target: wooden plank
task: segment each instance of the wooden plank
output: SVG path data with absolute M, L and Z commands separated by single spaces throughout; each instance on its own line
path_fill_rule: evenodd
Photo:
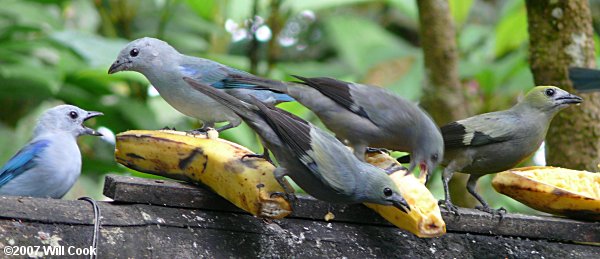
M 508 213 L 501 219 L 478 210 L 459 208 L 461 216 L 457 217 L 444 211 L 442 213 L 449 232 L 507 236 L 542 239 L 600 243 L 600 222 L 587 222 L 557 217 L 538 216 Z M 184 207 L 240 213 L 245 213 L 209 190 L 184 183 L 166 180 L 159 181 L 148 179 L 111 175 L 106 178 L 105 195 L 119 202 L 150 204 L 175 207 Z M 334 222 L 342 222 L 391 226 L 389 223 L 371 210 L 361 205 L 348 205 L 330 204 L 307 197 L 299 196 L 294 213 L 289 218 L 307 219 L 322 221 L 330 207 L 335 216 Z
M 281 219 L 268 222 L 246 214 L 156 206 L 145 204 L 131 204 L 99 202 L 103 217 L 97 258 L 189 258 L 208 257 L 212 258 L 235 257 L 284 257 L 313 258 L 336 257 L 363 258 L 383 257 L 422 258 L 458 258 L 481 257 L 504 258 L 600 258 L 600 247 L 490 235 L 451 233 L 439 238 L 421 239 L 394 227 L 340 222 L 327 222 L 298 218 Z M 89 247 L 93 214 L 90 204 L 86 202 L 16 197 L 7 197 L 0 200 L 0 247 L 29 245 L 42 247 L 52 240 L 63 246 Z

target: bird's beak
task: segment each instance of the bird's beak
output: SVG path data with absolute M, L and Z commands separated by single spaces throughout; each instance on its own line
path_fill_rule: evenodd
M 425 162 L 424 162 L 419 165 L 420 167 L 420 177 L 421 179 L 424 173 L 425 175 L 424 174 L 425 179 L 424 184 L 427 185 L 431 177 L 431 176 L 433 169 L 433 168 L 428 166 Z
M 561 96 L 555 99 L 556 100 L 560 102 L 560 104 L 578 104 L 582 102 L 583 100 L 582 98 L 576 95 L 571 94 L 567 94 L 569 95 Z
M 98 136 L 102 136 L 102 134 L 97 131 L 93 129 L 82 125 L 84 129 L 84 134 L 89 135 Z M 103 115 L 103 113 L 94 111 L 88 111 L 88 112 L 85 118 L 84 117 L 84 122 L 91 118 Z
M 118 59 L 109 67 L 108 74 L 112 74 L 123 70 L 123 65 L 127 63 L 125 62 L 123 62 Z
M 411 209 L 409 205 L 406 201 L 402 196 L 398 194 L 395 194 L 391 197 L 393 197 L 393 203 L 392 201 L 393 206 L 399 209 L 405 213 L 409 213 L 407 212 L 412 210 Z

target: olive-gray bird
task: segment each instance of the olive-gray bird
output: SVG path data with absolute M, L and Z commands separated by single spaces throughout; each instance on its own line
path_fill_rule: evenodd
M 572 104 L 582 103 L 582 98 L 571 94 L 555 86 L 537 86 L 528 92 L 522 100 L 508 110 L 487 113 L 450 123 L 441 127 L 445 148 L 445 156 L 442 164 L 445 168 L 442 177 L 446 200 L 440 201 L 450 211 L 457 213 L 456 207 L 452 204 L 449 193 L 448 183 L 455 171 L 470 174 L 467 184 L 467 190 L 483 205 L 476 208 L 489 213 L 494 214 L 504 210 L 503 207 L 499 210 L 491 209 L 487 203 L 475 190 L 477 180 L 484 175 L 511 169 L 536 151 L 544 140 L 551 121 L 558 112 Z

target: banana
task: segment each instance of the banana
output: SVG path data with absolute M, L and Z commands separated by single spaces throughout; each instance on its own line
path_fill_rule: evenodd
M 138 171 L 199 184 L 205 185 L 240 208 L 256 216 L 277 219 L 289 215 L 292 209 L 289 203 L 281 197 L 270 197 L 274 193 L 284 193 L 283 189 L 273 177 L 274 166 L 261 159 L 248 159 L 242 162 L 241 157 L 246 154 L 251 154 L 250 150 L 235 143 L 220 139 L 207 139 L 204 135 L 192 136 L 178 131 L 158 131 L 134 130 L 118 134 L 115 155 L 117 162 Z M 392 174 L 391 177 L 396 184 L 411 207 L 411 211 L 407 214 L 392 206 L 365 204 L 396 226 L 409 231 L 420 237 L 436 237 L 444 234 L 446 230 L 437 202 L 429 191 L 414 175 L 401 170 Z M 384 154 L 369 154 L 367 161 L 381 168 L 390 170 L 400 166 L 392 157 Z
M 398 227 L 409 231 L 419 237 L 435 237 L 440 236 L 446 233 L 446 225 L 442 218 L 439 206 L 437 201 L 422 182 L 411 173 L 404 170 L 398 170 L 391 174 L 390 176 L 400 190 L 402 195 L 411 207 L 411 211 L 405 213 L 395 207 L 375 204 L 365 203 L 366 206 L 372 209 L 391 223 Z M 384 169 L 390 170 L 401 165 L 397 161 L 388 155 L 380 153 L 371 153 L 367 155 L 367 162 Z
M 178 131 L 159 131 L 133 130 L 118 134 L 115 155 L 117 162 L 138 171 L 208 186 L 218 194 L 242 209 L 258 217 L 278 219 L 289 215 L 292 209 L 288 201 L 279 196 L 272 197 L 272 193 L 283 193 L 284 189 L 278 184 L 273 174 L 274 166 L 262 159 L 249 159 L 241 160 L 242 156 L 253 152 L 242 146 L 222 139 L 208 139 L 202 135 L 192 136 Z
M 495 190 L 516 200 L 534 209 L 553 214 L 561 215 L 569 217 L 596 220 L 600 220 L 600 174 L 555 167 L 532 166 L 532 167 L 517 168 L 499 173 L 493 179 L 492 184 Z

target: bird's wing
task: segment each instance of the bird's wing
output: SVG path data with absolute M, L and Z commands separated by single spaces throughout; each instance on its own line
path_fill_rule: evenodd
M 246 72 L 222 65 L 218 63 L 209 60 L 193 59 L 178 66 L 183 76 L 189 77 L 200 82 L 214 87 L 220 89 L 228 89 L 249 88 L 254 87 L 254 85 L 236 80 L 236 77 L 250 77 L 254 76 Z
M 369 119 L 368 115 L 364 108 L 357 104 L 353 98 L 350 88 L 351 83 L 346 82 L 338 80 L 332 78 L 322 77 L 307 78 L 299 76 L 293 75 L 302 81 L 301 83 L 313 88 L 317 90 L 321 93 L 337 103 L 343 107 L 356 114 L 363 117 Z
M 282 102 L 293 101 L 293 98 L 276 90 L 264 88 L 255 82 L 260 82 L 262 79 L 244 71 L 233 68 L 208 60 L 194 58 L 183 64 L 179 65 L 179 69 L 184 77 L 189 77 L 197 81 L 228 92 L 235 95 L 239 98 L 251 94 L 257 97 L 262 101 L 275 100 L 275 103 Z M 243 100 L 247 100 L 245 97 Z
M 355 104 L 359 107 L 366 113 L 369 120 L 379 127 L 391 132 L 399 132 L 398 124 L 407 125 L 418 126 L 418 122 L 427 116 L 416 104 L 397 95 L 381 87 L 355 84 L 351 87 L 351 91 Z
M 445 148 L 457 148 L 473 146 L 479 146 L 506 141 L 512 139 L 515 127 L 519 127 L 519 118 L 517 114 L 506 112 L 493 112 L 479 115 L 455 122 L 450 123 L 441 127 L 441 130 L 444 141 Z
M 311 173 L 338 192 L 343 193 L 351 191 L 344 187 L 352 183 L 353 177 L 350 173 L 339 172 L 340 168 L 335 168 L 335 164 L 327 160 L 336 159 L 331 155 L 340 153 L 330 150 L 323 150 L 334 145 L 325 142 L 336 140 L 331 136 L 331 140 L 327 138 L 326 133 L 321 134 L 316 138 L 311 137 L 311 131 L 318 130 L 307 122 L 296 116 L 278 108 L 271 106 L 267 107 L 266 105 L 259 102 L 253 102 L 261 111 L 264 118 L 280 139 L 299 160 L 304 165 L 308 168 Z M 347 148 L 346 147 L 339 145 L 343 148 Z
M 50 144 L 50 140 L 37 140 L 39 141 L 32 142 L 23 148 L 8 161 L 0 170 L 0 186 L 2 186 L 17 176 L 31 168 L 35 166 L 35 162 L 34 159 Z

